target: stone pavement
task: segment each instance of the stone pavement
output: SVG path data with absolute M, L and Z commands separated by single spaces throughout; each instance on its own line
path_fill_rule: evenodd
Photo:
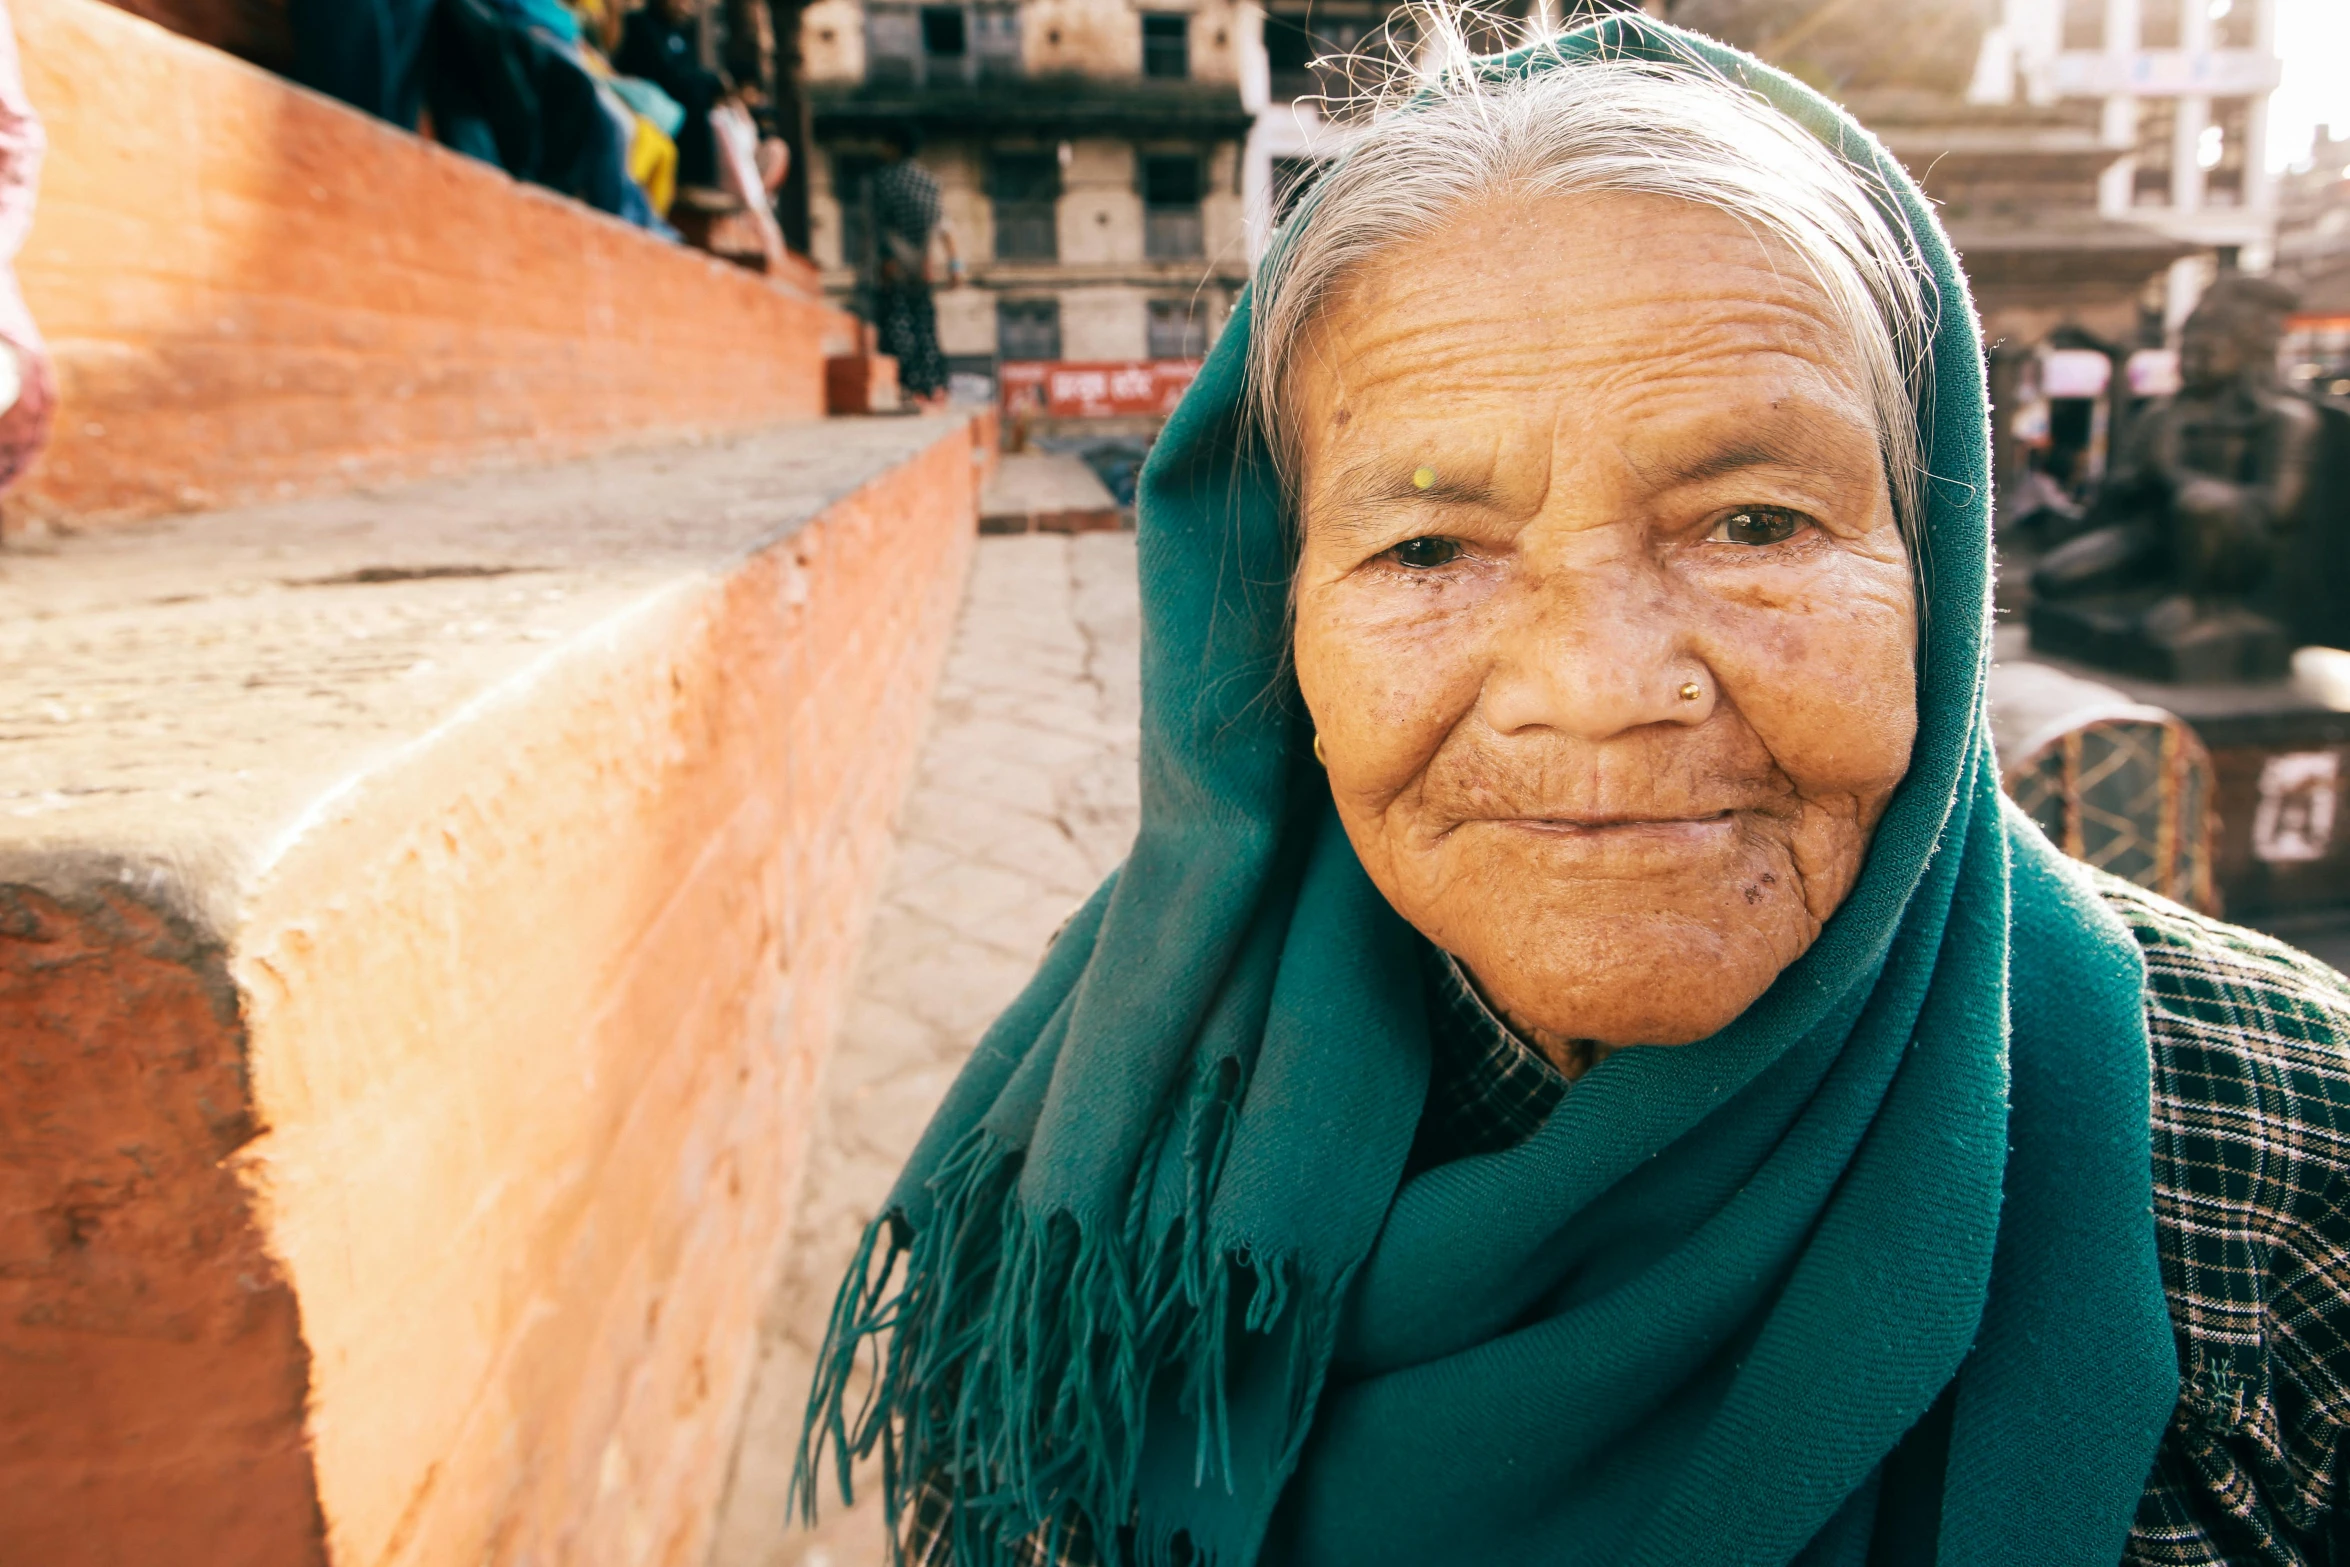
M 788 1269 L 765 1315 L 757 1369 L 710 1567 L 879 1567 L 887 1561 L 873 1465 L 858 1486 L 860 1506 L 844 1511 L 831 1490 L 818 1531 L 786 1530 L 786 1497 L 812 1365 L 840 1274 L 928 1118 L 978 1037 L 1031 973 L 1052 933 L 1126 854 L 1137 820 L 1138 635 L 1133 534 L 982 538 L 917 776 L 903 808 L 893 863 L 862 956 L 830 1064 Z

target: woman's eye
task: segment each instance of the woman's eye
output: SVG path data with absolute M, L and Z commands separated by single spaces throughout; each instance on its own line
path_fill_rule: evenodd
M 1765 546 L 1786 541 L 1799 532 L 1809 520 L 1803 514 L 1782 508 L 1740 508 L 1720 521 L 1708 536 L 1708 542 L 1722 542 L 1750 546 Z
M 1448 564 L 1459 557 L 1462 552 L 1460 544 L 1452 539 L 1434 536 L 1422 536 L 1405 541 L 1387 552 L 1400 564 L 1411 569 L 1430 569 Z

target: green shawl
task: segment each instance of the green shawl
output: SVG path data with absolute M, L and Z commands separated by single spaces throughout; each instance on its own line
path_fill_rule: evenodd
M 1854 891 L 1811 950 L 1729 1029 L 1698 1045 L 1620 1050 L 1580 1081 L 1531 1142 L 1403 1178 L 1431 1062 L 1416 936 L 1372 888 L 1336 821 L 1283 660 L 1292 534 L 1275 484 L 1241 431 L 1246 296 L 1144 470 L 1138 535 L 1143 618 L 1142 819 L 1130 860 L 1072 921 L 948 1093 L 843 1288 L 814 1391 L 799 1480 L 806 1507 L 827 1440 L 846 1495 L 849 1457 L 884 1445 L 893 1515 L 924 1485 L 951 1490 L 959 1567 L 998 1567 L 1021 1535 L 1083 1516 L 1108 1561 L 1422 1566 L 1433 1562 L 2110 1564 L 2116 1562 L 2178 1385 L 2152 1231 L 2143 971 L 2129 934 L 1999 794 L 1984 711 L 1991 550 L 1987 414 L 1976 322 L 1957 263 L 1918 193 L 1883 149 L 1824 99 L 1742 55 L 1639 17 L 1613 17 L 1488 68 L 1569 69 L 1596 54 L 1699 57 L 1788 113 L 1898 203 L 1941 291 L 1923 429 L 1927 606 L 1916 753 Z

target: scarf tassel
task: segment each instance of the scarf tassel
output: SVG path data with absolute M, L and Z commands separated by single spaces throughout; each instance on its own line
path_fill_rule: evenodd
M 1195 1424 L 1194 1487 L 1237 1490 L 1229 1403 L 1235 1330 L 1263 1338 L 1290 1368 L 1274 1484 L 1296 1463 L 1336 1332 L 1338 1288 L 1302 1277 L 1292 1258 L 1210 1243 L 1204 1220 L 1237 1123 L 1241 1068 L 1228 1056 L 1210 1064 L 1182 1116 L 1162 1116 L 1117 1232 L 1062 1210 L 1034 1215 L 1017 1193 L 1024 1151 L 981 1126 L 957 1143 L 926 1184 L 931 1212 L 918 1228 L 897 1208 L 869 1225 L 835 1302 L 818 1362 L 794 1473 L 793 1510 L 812 1525 L 824 1450 L 829 1445 L 842 1504 L 853 1503 L 852 1466 L 880 1449 L 893 1556 L 901 1556 L 906 1514 L 927 1491 L 950 1496 L 955 1567 L 1013 1567 L 1028 1536 L 1086 1530 L 1107 1567 L 1215 1567 L 1220 1555 L 1179 1523 L 1138 1518 L 1142 1449 L 1154 1389 L 1171 1385 L 1179 1412 Z M 1181 1199 L 1172 1218 L 1151 1212 L 1152 1171 L 1177 1120 L 1188 1120 Z

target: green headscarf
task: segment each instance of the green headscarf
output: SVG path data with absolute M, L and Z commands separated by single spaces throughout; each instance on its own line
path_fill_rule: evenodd
M 1827 101 L 1743 55 L 1639 17 L 1613 17 L 1499 63 L 1494 71 L 1569 69 L 1596 57 L 1701 60 L 1798 121 L 1900 209 L 1940 292 L 1923 435 L 1927 606 L 1916 749 L 1854 891 L 1807 954 L 1726 1031 L 1696 1045 L 1618 1050 L 1577 1084 L 1532 1141 L 1402 1178 L 1430 1073 L 1418 937 L 1371 886 L 1337 821 L 1283 659 L 1293 540 L 1278 489 L 1242 430 L 1246 297 L 1143 472 L 1139 530 L 1143 634 L 1142 820 L 1131 858 L 1064 931 L 1027 990 L 984 1038 L 920 1144 L 843 1290 L 814 1393 L 800 1479 L 807 1503 L 824 1441 L 848 1457 L 886 1443 L 892 1514 L 923 1484 L 951 1490 L 959 1567 L 998 1567 L 1020 1536 L 1082 1516 L 1111 1562 L 1423 1567 L 1434 1562 L 2110 1564 L 2116 1562 L 2178 1385 L 2152 1230 L 2143 972 L 2129 933 L 1999 795 L 1984 710 L 1990 555 L 1987 413 L 1975 319 L 1957 264 L 1920 196 L 1885 151 Z

